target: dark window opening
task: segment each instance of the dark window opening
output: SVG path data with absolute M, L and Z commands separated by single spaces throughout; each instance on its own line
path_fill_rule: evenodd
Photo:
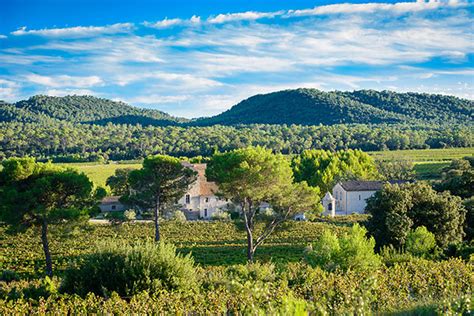
M 185 201 L 187 205 L 188 204 L 190 203 L 190 196 L 188 193 L 185 197 Z

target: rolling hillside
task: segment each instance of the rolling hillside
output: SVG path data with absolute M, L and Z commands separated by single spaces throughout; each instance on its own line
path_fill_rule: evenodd
M 130 124 L 153 125 L 157 126 L 166 125 L 175 125 L 181 122 L 185 122 L 185 119 L 173 117 L 166 113 L 157 110 L 143 109 L 131 106 L 125 103 L 89 96 L 76 96 L 56 97 L 39 95 L 11 104 L 0 101 L 0 121 L 43 122 L 50 120 L 104 125 L 110 122 L 116 124 Z
M 217 116 L 192 120 L 174 117 L 161 111 L 134 107 L 125 103 L 89 96 L 77 96 L 55 97 L 39 95 L 11 104 L 0 101 L 0 122 L 47 122 L 51 120 L 104 125 L 108 123 L 121 124 L 135 124 L 160 126 L 175 125 L 189 125 L 206 126 L 210 125 L 267 124 L 333 125 L 350 123 L 363 124 L 399 123 L 471 124 L 473 120 L 474 102 L 452 96 L 412 93 L 398 93 L 387 91 L 362 90 L 351 92 L 325 92 L 314 89 L 294 89 L 253 96 L 243 101 Z
M 199 125 L 210 125 L 219 124 L 223 125 L 246 124 L 277 124 L 328 125 L 350 123 L 370 124 L 389 123 L 450 123 L 463 124 L 472 122 L 473 116 L 474 102 L 451 96 L 411 93 L 398 93 L 387 91 L 378 92 L 371 90 L 365 90 L 350 92 L 325 92 L 314 89 L 298 89 L 294 90 L 287 90 L 266 94 L 253 96 L 239 103 L 228 110 L 214 117 L 198 119 L 193 123 Z

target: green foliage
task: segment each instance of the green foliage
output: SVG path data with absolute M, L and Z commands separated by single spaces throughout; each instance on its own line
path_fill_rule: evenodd
M 177 254 L 174 246 L 162 242 L 158 244 L 148 241 L 130 245 L 120 242 L 111 242 L 101 245 L 96 253 L 88 255 L 67 270 L 62 287 L 63 291 L 75 293 L 85 296 L 90 292 L 107 297 L 113 290 L 122 296 L 130 296 L 146 290 L 150 293 L 157 293 L 162 290 L 183 292 L 195 289 L 197 285 L 197 279 L 194 267 L 194 261 L 190 255 L 184 256 Z
M 35 291 L 46 283 L 42 280 L 34 279 L 37 275 L 29 274 L 28 281 L 22 278 L 26 271 L 32 270 L 39 251 L 33 232 L 28 231 L 15 238 L 4 234 L 0 226 L 0 235 L 5 237 L 0 244 L 3 267 L 10 269 L 15 267 L 23 280 L 7 283 L 0 281 L 0 314 L 52 314 L 56 315 L 77 314 L 220 314 L 321 315 L 383 314 L 404 311 L 419 310 L 419 306 L 429 306 L 432 312 L 462 312 L 467 310 L 472 286 L 473 265 L 456 258 L 443 261 L 430 261 L 419 258 L 367 271 L 340 271 L 330 272 L 309 266 L 301 261 L 304 245 L 329 229 L 341 237 L 348 228 L 324 223 L 298 222 L 288 221 L 285 229 L 277 230 L 270 236 L 258 255 L 258 260 L 275 262 L 241 265 L 244 252 L 245 233 L 238 227 L 243 223 L 221 222 L 185 222 L 164 221 L 162 225 L 163 237 L 175 241 L 180 253 L 188 253 L 191 249 L 193 255 L 203 266 L 194 268 L 197 286 L 191 290 L 176 291 L 162 288 L 157 294 L 147 291 L 124 297 L 109 292 L 107 297 L 90 293 L 83 296 Z M 94 251 L 96 241 L 117 241 L 127 245 L 143 243 L 143 237 L 153 232 L 153 226 L 145 223 L 119 226 L 99 225 L 77 227 L 81 233 L 72 235 L 64 231 L 60 238 L 53 225 L 52 244 L 57 251 L 55 266 L 64 267 L 70 258 L 76 258 L 78 265 Z M 256 223 L 256 230 L 264 229 L 264 223 Z M 105 270 L 108 265 L 98 267 Z
M 247 234 L 247 259 L 252 262 L 254 254 L 258 246 L 283 222 L 298 213 L 314 209 L 318 206 L 318 190 L 309 187 L 306 182 L 298 183 L 293 183 L 293 174 L 288 160 L 282 154 L 274 154 L 269 150 L 257 146 L 234 150 L 229 152 L 214 154 L 206 170 L 206 177 L 212 181 L 216 181 L 219 187 L 219 194 L 233 201 L 234 204 L 239 205 L 242 213 Z M 272 206 L 273 214 L 263 232 L 254 239 L 254 229 L 256 216 L 261 204 L 266 202 Z
M 0 172 L 0 219 L 16 230 L 31 226 L 41 227 L 41 238 L 46 260 L 46 274 L 52 277 L 52 265 L 50 255 L 48 239 L 48 225 L 52 223 L 69 222 L 87 217 L 89 211 L 95 204 L 100 195 L 93 192 L 93 185 L 85 175 L 75 170 L 59 168 L 50 164 L 36 163 L 34 159 L 28 158 L 17 159 L 11 158 L 2 162 L 3 168 Z
M 438 193 L 432 189 L 430 185 L 420 182 L 401 185 L 394 185 L 386 184 L 382 190 L 375 193 L 367 202 L 366 212 L 371 215 L 367 225 L 370 233 L 374 236 L 379 247 L 385 245 L 392 244 L 396 247 L 402 247 L 406 242 L 407 237 L 411 229 L 415 229 L 420 226 L 424 226 L 435 235 L 437 245 L 444 249 L 449 243 L 456 243 L 462 241 L 466 209 L 461 204 L 461 199 L 446 192 Z
M 128 185 L 130 188 L 122 198 L 126 201 L 141 208 L 143 210 L 153 210 L 155 226 L 155 241 L 160 239 L 158 219 L 161 211 L 167 207 L 172 207 L 185 194 L 192 183 L 196 181 L 197 173 L 190 168 L 184 166 L 178 158 L 163 155 L 149 156 L 144 160 L 142 169 L 133 170 L 128 173 Z
M 409 232 L 405 244 L 405 250 L 413 255 L 423 257 L 427 256 L 430 252 L 436 245 L 435 235 L 428 231 L 426 227 L 420 226 L 415 229 Z
M 130 192 L 129 181 L 129 173 L 135 169 L 127 168 L 123 168 L 125 169 L 116 169 L 114 175 L 109 177 L 106 181 L 106 185 L 110 187 L 113 194 L 119 196 L 125 195 L 129 193 Z
M 404 122 L 461 123 L 471 121 L 472 101 L 449 96 L 434 95 L 413 93 L 399 93 L 388 91 L 363 90 L 351 92 L 343 92 L 337 91 L 325 92 L 314 89 L 294 89 L 253 96 L 241 102 L 230 109 L 214 117 L 197 120 L 194 124 L 205 125 L 221 124 L 221 125 L 258 123 L 263 124 L 292 124 L 315 125 L 321 124 L 328 125 L 344 123 L 389 123 Z
M 185 214 L 180 210 L 176 210 L 173 214 L 172 220 L 174 220 L 178 222 L 186 222 L 187 220 Z
M 18 274 L 15 271 L 11 270 L 3 270 L 0 276 L 0 280 L 8 283 L 14 281 L 18 281 L 20 278 Z
M 329 271 L 340 269 L 345 271 L 349 270 L 362 271 L 368 271 L 377 269 L 380 265 L 381 261 L 378 255 L 374 254 L 375 241 L 372 237 L 366 238 L 367 230 L 356 223 L 352 227 L 348 233 L 338 238 L 334 233 L 327 231 L 317 240 L 313 243 L 311 248 L 306 253 L 306 261 L 313 266 L 319 266 Z
M 24 122 L 42 122 L 47 123 L 51 121 L 68 121 L 84 123 L 104 125 L 108 123 L 123 124 L 164 125 L 170 125 L 185 121 L 184 119 L 178 119 L 160 111 L 135 108 L 122 102 L 117 102 L 91 96 L 74 96 L 57 97 L 41 95 L 37 95 L 25 100 L 19 101 L 13 105 L 5 104 L 0 104 L 0 121 L 9 121 L 16 120 Z
M 294 172 L 295 180 L 299 182 L 305 181 L 311 186 L 320 188 L 321 195 L 326 192 L 331 191 L 336 181 L 354 179 L 364 179 L 368 180 L 378 178 L 377 170 L 373 160 L 369 155 L 359 150 L 342 150 L 335 152 L 320 150 L 306 150 L 301 154 L 292 158 L 292 167 Z
M 21 157 L 29 155 L 43 160 L 52 159 L 56 162 L 87 161 L 97 161 L 101 157 L 106 160 L 123 160 L 140 159 L 149 155 L 164 154 L 176 156 L 212 156 L 217 145 L 220 151 L 225 151 L 259 145 L 284 154 L 298 154 L 305 150 L 312 149 L 338 150 L 343 149 L 360 149 L 366 151 L 462 147 L 474 147 L 472 126 L 456 125 L 416 124 L 359 125 L 361 124 L 322 126 L 280 125 L 249 125 L 227 126 L 216 125 L 207 127 L 179 126 L 158 127 L 137 125 L 109 124 L 105 126 L 82 124 L 63 121 L 44 123 L 0 122 L 0 159 L 17 156 Z M 103 168 L 114 168 L 114 165 L 104 165 Z M 462 150 L 468 153 L 473 150 Z M 423 155 L 428 154 L 422 150 Z
M 464 159 L 454 160 L 451 163 L 447 168 L 445 168 L 441 182 L 437 184 L 436 189 L 440 191 L 447 190 L 453 194 L 459 196 L 463 198 L 468 198 L 474 196 L 474 157 L 465 157 Z
M 227 221 L 231 220 L 231 215 L 229 212 L 223 211 L 217 211 L 219 212 L 214 212 L 211 217 L 212 220 L 223 221 Z
M 384 180 L 415 180 L 415 174 L 414 165 L 412 162 L 404 160 L 406 161 L 377 161 L 377 168 L 379 173 Z

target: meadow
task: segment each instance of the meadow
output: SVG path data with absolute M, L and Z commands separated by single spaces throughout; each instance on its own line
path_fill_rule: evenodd
M 386 161 L 396 161 L 405 160 L 413 162 L 416 175 L 419 180 L 430 180 L 439 178 L 444 167 L 448 166 L 451 160 L 474 155 L 474 148 L 459 148 L 437 149 L 386 151 L 369 152 L 369 154 L 377 160 Z M 107 164 L 89 163 L 59 163 L 59 165 L 76 168 L 85 173 L 97 186 L 104 186 L 107 178 L 114 174 L 115 170 L 121 168 L 129 168 L 136 169 L 141 167 L 140 162 L 135 161 L 131 162 L 112 162 Z

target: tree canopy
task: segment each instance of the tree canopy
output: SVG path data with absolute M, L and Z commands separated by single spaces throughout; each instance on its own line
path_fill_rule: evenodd
M 2 163 L 3 169 L 0 173 L 0 219 L 15 228 L 22 228 L 32 226 L 41 227 L 41 237 L 46 260 L 46 274 L 52 276 L 52 266 L 48 238 L 48 225 L 52 223 L 60 223 L 64 221 L 73 221 L 87 216 L 91 208 L 101 196 L 94 194 L 93 185 L 86 175 L 75 170 L 59 168 L 50 164 L 36 163 L 33 158 L 7 159 Z
M 249 261 L 253 261 L 255 251 L 274 230 L 281 223 L 297 213 L 302 212 L 316 208 L 319 201 L 317 189 L 310 188 L 306 183 L 294 183 L 292 171 L 288 160 L 282 154 L 274 154 L 269 150 L 259 147 L 250 147 L 227 152 L 214 154 L 206 169 L 206 175 L 209 180 L 216 181 L 219 186 L 219 194 L 230 199 L 239 206 L 242 213 L 247 234 L 247 256 Z M 256 217 L 262 203 L 270 203 L 273 213 L 266 226 L 259 236 L 255 236 L 255 225 Z
M 160 211 L 167 207 L 176 204 L 179 199 L 184 195 L 190 186 L 196 179 L 196 171 L 184 166 L 178 158 L 163 155 L 149 156 L 143 162 L 143 168 L 129 172 L 128 178 L 130 190 L 124 197 L 125 200 L 146 210 L 153 210 L 155 229 L 155 240 L 160 241 L 159 220 Z
M 331 190 L 335 183 L 340 180 L 359 179 L 369 180 L 379 178 L 378 172 L 372 157 L 365 153 L 359 150 L 351 150 L 334 152 L 322 150 L 305 150 L 301 155 L 294 156 L 291 163 L 296 181 L 305 181 L 311 186 L 320 188 L 321 195 Z
M 379 246 L 391 244 L 398 248 L 406 244 L 407 237 L 411 230 L 424 225 L 429 232 L 434 234 L 438 246 L 445 248 L 448 244 L 462 242 L 466 210 L 462 204 L 461 198 L 452 195 L 447 192 L 438 193 L 427 183 L 409 183 L 401 185 L 394 185 L 386 184 L 381 191 L 376 192 L 367 202 L 366 212 L 371 215 L 368 224 L 368 230 L 375 238 Z

